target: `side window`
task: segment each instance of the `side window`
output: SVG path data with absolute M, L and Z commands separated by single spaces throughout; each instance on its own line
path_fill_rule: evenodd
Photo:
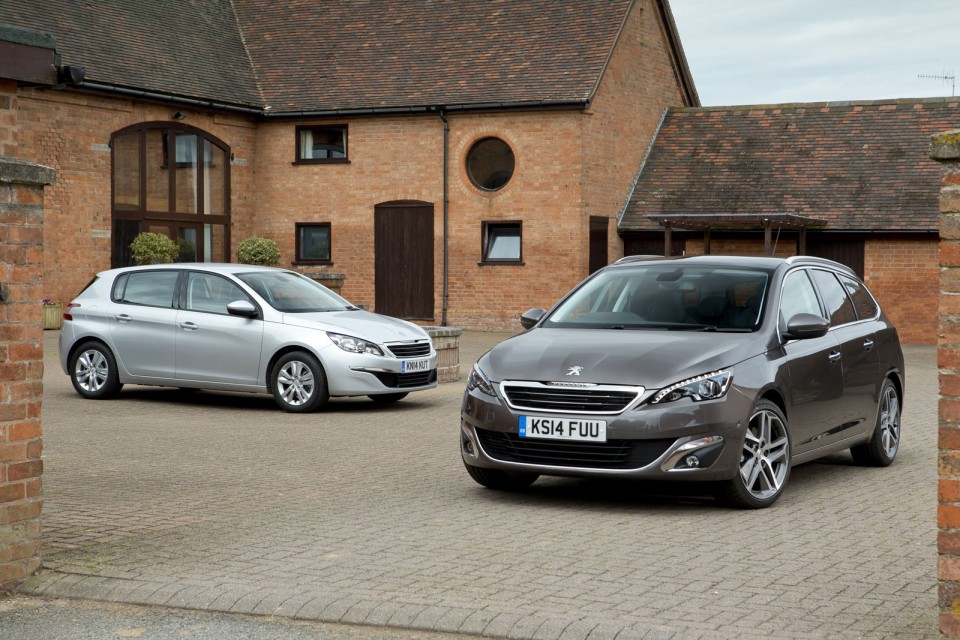
M 331 223 L 325 223 L 295 223 L 296 235 L 295 239 L 296 257 L 296 263 L 331 263 Z
M 785 329 L 787 322 L 796 315 L 800 313 L 808 313 L 822 316 L 822 311 L 819 305 L 814 288 L 810 280 L 806 270 L 797 270 L 788 274 L 784 281 L 780 305 L 780 321 L 781 329 Z
M 126 275 L 125 281 L 119 281 L 115 287 L 114 296 L 116 301 L 124 303 L 158 307 L 172 307 L 179 272 L 174 270 L 166 270 L 162 271 L 148 271 L 132 272 Z
M 837 326 L 857 321 L 857 315 L 852 303 L 834 273 L 822 270 L 816 269 L 811 271 L 815 282 L 823 298 L 832 326 Z
M 347 162 L 348 157 L 347 136 L 347 125 L 325 125 L 323 126 L 299 126 L 295 127 L 296 135 L 296 153 L 295 164 L 302 163 L 340 163 Z
M 506 262 L 517 263 L 522 262 L 522 223 L 517 221 L 510 222 L 483 222 L 482 255 L 482 263 L 502 263 Z
M 852 300 L 858 316 L 862 320 L 875 318 L 879 312 L 879 306 L 867 289 L 865 285 L 858 281 L 847 276 L 840 275 L 840 279 L 844 287 Z
M 223 277 L 207 273 L 191 272 L 187 275 L 185 308 L 188 310 L 215 313 L 226 315 L 228 303 L 240 300 L 250 300 L 240 287 Z

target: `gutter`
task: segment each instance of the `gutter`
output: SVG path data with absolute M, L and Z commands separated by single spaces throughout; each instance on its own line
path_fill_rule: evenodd
M 175 94 L 139 89 L 135 89 L 88 80 L 69 88 L 80 91 L 191 106 L 243 114 L 268 119 L 296 119 L 329 117 L 433 114 L 439 112 L 488 112 L 508 110 L 524 110 L 537 111 L 542 110 L 583 109 L 589 106 L 591 100 L 550 100 L 495 102 L 446 105 L 328 109 L 272 112 L 269 107 L 261 107 L 186 97 Z
M 443 109 L 440 109 L 440 117 L 443 123 L 443 159 L 442 164 L 443 180 L 443 230 L 442 234 L 443 246 L 442 269 L 442 303 L 441 326 L 446 327 L 449 296 L 448 279 L 448 250 L 448 205 L 449 201 L 448 178 L 448 156 L 449 122 Z

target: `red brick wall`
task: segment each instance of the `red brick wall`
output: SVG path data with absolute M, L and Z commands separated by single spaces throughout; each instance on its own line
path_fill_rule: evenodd
M 897 328 L 902 343 L 933 344 L 937 341 L 937 315 L 938 278 L 937 257 L 938 242 L 935 238 L 925 239 L 871 239 L 865 243 L 865 281 Z
M 16 157 L 53 168 L 57 171 L 57 183 L 46 191 L 45 260 L 43 295 L 66 303 L 82 289 L 96 272 L 110 267 L 111 239 L 111 166 L 110 137 L 113 132 L 130 125 L 150 121 L 170 121 L 174 108 L 122 100 L 36 89 L 21 89 L 15 99 L 17 107 Z M 247 118 L 185 111 L 187 118 L 182 121 L 212 134 L 229 144 L 235 157 L 231 167 L 232 211 L 233 218 L 249 216 L 253 178 L 254 124 Z M 0 108 L 3 102 L 3 87 L 0 83 Z
M 939 554 L 938 570 L 939 588 L 940 630 L 944 637 L 960 637 L 960 130 L 934 136 L 930 154 L 944 163 L 940 207 L 941 211 L 939 261 L 940 269 L 938 362 L 940 387 L 939 416 L 938 550 Z
M 614 223 L 665 106 L 683 102 L 670 62 L 663 27 L 653 1 L 643 0 L 632 10 L 590 110 L 449 116 L 449 325 L 481 328 L 516 328 L 518 315 L 532 306 L 549 306 L 587 274 L 590 215 L 610 217 L 608 254 L 611 260 L 623 254 Z M 188 112 L 184 122 L 214 135 L 230 145 L 236 159 L 231 168 L 232 198 L 232 248 L 243 238 L 258 235 L 274 239 L 281 249 L 283 266 L 294 261 L 294 223 L 331 222 L 333 264 L 324 270 L 347 274 L 342 293 L 356 303 L 374 307 L 374 206 L 388 201 L 419 200 L 434 204 L 434 323 L 441 320 L 443 269 L 443 125 L 438 115 L 255 123 L 241 117 Z M 109 268 L 111 222 L 110 133 L 129 125 L 153 120 L 168 121 L 177 108 L 40 89 L 21 89 L 8 99 L 18 110 L 14 135 L 22 158 L 56 168 L 59 181 L 47 194 L 45 297 L 68 302 L 98 270 Z M 512 146 L 516 159 L 515 176 L 505 188 L 493 194 L 476 190 L 465 173 L 465 158 L 473 143 L 485 136 L 498 136 Z M 348 124 L 349 164 L 293 165 L 296 124 Z M 483 221 L 522 220 L 524 266 L 480 265 Z
M 43 184 L 53 181 L 52 171 L 0 158 L 0 286 L 4 295 L 0 301 L 0 590 L 12 587 L 39 568 L 41 547 L 41 508 L 42 439 L 41 416 L 43 361 L 42 355 L 43 201 Z
M 584 278 L 588 272 L 589 220 L 591 216 L 608 217 L 608 255 L 610 263 L 623 256 L 623 244 L 617 235 L 616 222 L 666 107 L 684 105 L 684 97 L 676 81 L 666 41 L 665 28 L 653 0 L 637 2 L 631 10 L 587 116 L 583 121 L 583 208 L 581 216 L 581 249 L 571 258 L 579 262 L 580 272 Z

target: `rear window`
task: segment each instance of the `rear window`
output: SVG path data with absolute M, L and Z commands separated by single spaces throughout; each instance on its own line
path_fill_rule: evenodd
M 163 271 L 141 271 L 128 273 L 119 277 L 114 285 L 113 300 L 117 302 L 123 303 L 157 307 L 172 307 L 179 271 L 165 270 Z
M 840 279 L 843 285 L 850 297 L 856 310 L 858 317 L 862 320 L 875 318 L 879 313 L 879 307 L 865 285 L 854 279 L 846 276 L 841 275 Z

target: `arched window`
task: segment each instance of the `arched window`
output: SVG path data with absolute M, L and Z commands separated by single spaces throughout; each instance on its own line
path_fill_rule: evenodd
M 121 129 L 111 136 L 112 162 L 112 263 L 114 267 L 132 264 L 129 244 L 138 233 L 146 231 L 165 234 L 172 238 L 180 248 L 180 261 L 229 262 L 230 178 L 230 148 L 217 138 L 196 128 L 177 123 L 147 122 Z

